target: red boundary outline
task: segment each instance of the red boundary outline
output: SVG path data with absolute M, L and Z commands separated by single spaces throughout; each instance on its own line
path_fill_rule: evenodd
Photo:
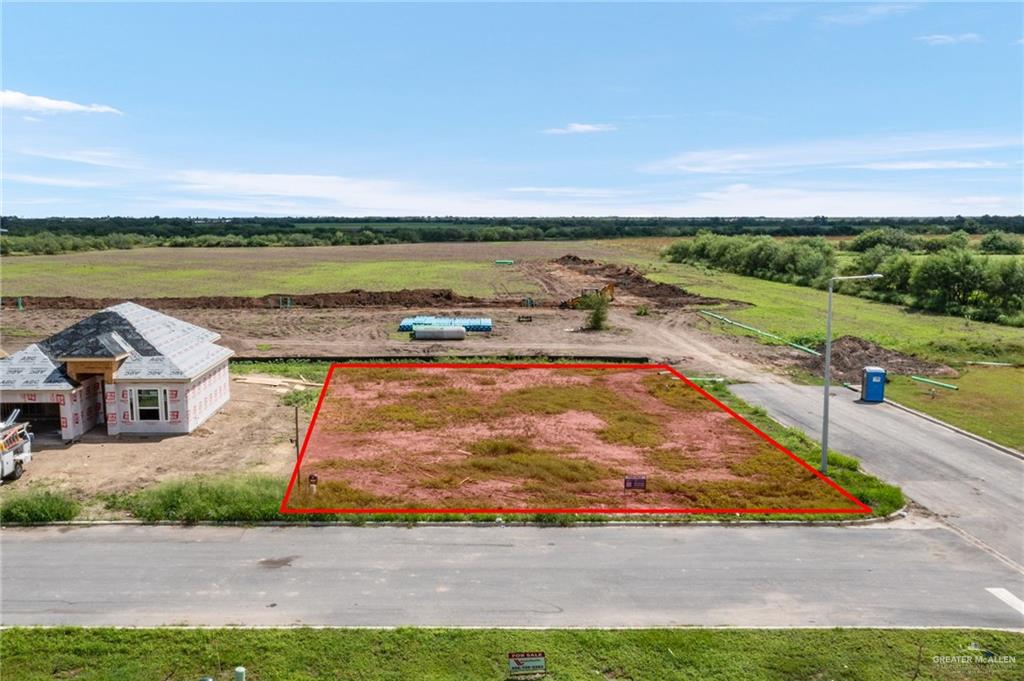
M 664 364 L 564 364 L 542 363 L 524 364 L 512 363 L 332 363 L 325 380 L 279 511 L 285 514 L 523 514 L 528 513 L 618 515 L 629 514 L 854 514 L 870 513 L 871 509 L 834 481 L 801 459 L 740 415 L 672 367 Z M 315 424 L 335 371 L 339 368 L 384 368 L 437 369 L 481 368 L 486 369 L 618 369 L 667 371 L 678 378 L 705 398 L 740 422 L 754 433 L 820 479 L 855 504 L 858 508 L 782 508 L 733 508 L 713 509 L 691 508 L 621 508 L 617 509 L 599 508 L 349 508 L 323 509 L 289 509 L 287 505 L 298 476 Z

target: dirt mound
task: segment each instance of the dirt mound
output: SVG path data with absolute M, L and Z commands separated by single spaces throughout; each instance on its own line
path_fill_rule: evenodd
M 878 366 L 886 369 L 889 374 L 937 376 L 958 376 L 957 372 L 948 366 L 929 362 L 882 347 L 870 341 L 852 336 L 844 336 L 832 341 L 832 373 L 837 379 L 859 384 L 862 370 L 865 366 Z M 803 366 L 819 375 L 823 374 L 824 358 L 810 356 L 800 362 Z M 824 352 L 824 345 L 817 350 Z
M 664 307 L 681 307 L 699 305 L 709 305 L 727 302 L 720 299 L 706 297 L 691 293 L 680 287 L 652 281 L 636 268 L 631 266 L 605 264 L 589 259 L 581 258 L 572 254 L 559 257 L 554 262 L 577 272 L 611 281 L 622 290 L 636 296 L 646 298 Z
M 126 299 L 144 306 L 165 309 L 189 309 L 202 308 L 225 309 L 275 309 L 284 307 L 317 308 L 368 307 L 375 306 L 417 307 L 450 307 L 454 305 L 466 307 L 477 307 L 495 305 L 494 301 L 458 295 L 449 289 L 405 289 L 398 291 L 368 291 L 356 289 L 351 291 L 307 294 L 272 294 L 260 297 L 228 296 L 141 298 Z M 3 308 L 17 309 L 19 299 L 26 309 L 101 309 L 126 301 L 121 298 L 97 298 L 24 296 L 20 298 L 3 298 Z

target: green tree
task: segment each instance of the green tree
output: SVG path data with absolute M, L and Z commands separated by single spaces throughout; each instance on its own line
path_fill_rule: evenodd
M 979 245 L 982 252 L 996 254 L 1021 254 L 1024 250 L 1024 240 L 1001 231 L 994 231 L 985 235 L 981 240 Z
M 985 275 L 985 262 L 964 249 L 955 249 L 928 256 L 922 259 L 913 273 L 909 282 L 911 291 L 915 297 L 915 304 L 925 309 L 954 314 L 960 312 L 971 303 L 972 297 L 982 283 Z

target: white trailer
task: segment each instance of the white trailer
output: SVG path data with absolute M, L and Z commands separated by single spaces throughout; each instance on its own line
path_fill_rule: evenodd
M 31 461 L 32 455 L 31 447 L 32 443 L 32 436 L 27 422 L 15 423 L 20 411 L 15 410 L 6 421 L 0 424 L 0 436 L 2 440 L 0 444 L 0 476 L 4 480 L 17 480 L 22 476 L 25 463 Z

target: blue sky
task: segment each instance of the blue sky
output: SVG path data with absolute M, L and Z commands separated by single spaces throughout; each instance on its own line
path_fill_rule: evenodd
M 301 4 L 5 4 L 3 8 L 3 119 L 2 214 L 23 216 L 436 215 L 966 215 L 1022 213 L 1022 89 L 1024 85 L 1024 12 L 1020 3 L 982 4 Z

